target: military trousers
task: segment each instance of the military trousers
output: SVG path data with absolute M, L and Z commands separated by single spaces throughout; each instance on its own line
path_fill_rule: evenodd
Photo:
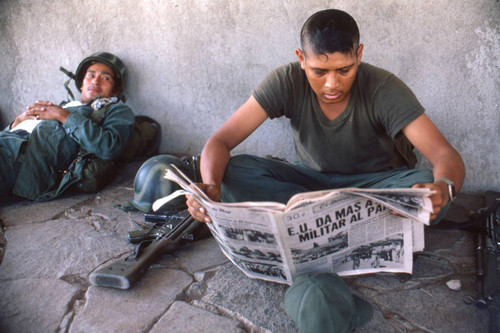
M 222 185 L 222 202 L 258 201 L 272 201 L 286 203 L 293 195 L 303 192 L 353 187 L 358 188 L 409 188 L 418 183 L 433 183 L 433 176 L 432 171 L 425 169 L 409 169 L 405 167 L 394 170 L 362 174 L 349 175 L 332 173 L 322 173 L 299 164 L 294 164 L 274 159 L 260 157 L 249 155 L 238 155 L 231 158 L 225 173 Z M 444 217 L 449 206 L 448 204 L 432 223 L 434 224 Z
M 0 203 L 6 198 L 12 197 L 12 190 L 14 187 L 22 162 L 29 135 L 26 131 L 19 131 L 10 132 L 9 130 L 0 131 Z

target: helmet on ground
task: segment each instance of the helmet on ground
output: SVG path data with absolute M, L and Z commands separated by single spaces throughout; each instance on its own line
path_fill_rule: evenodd
M 116 56 L 110 53 L 106 52 L 97 52 L 86 58 L 80 63 L 76 71 L 75 78 L 75 84 L 78 90 L 81 92 L 81 88 L 83 81 L 83 79 L 89 66 L 96 62 L 102 63 L 110 67 L 114 72 L 116 78 L 116 82 L 119 84 L 120 92 L 118 98 L 125 102 L 124 90 L 125 86 L 127 73 L 127 69 L 123 62 Z
M 152 206 L 155 201 L 168 195 L 180 189 L 176 183 L 164 178 L 166 169 L 170 168 L 170 164 L 173 164 L 189 177 L 191 177 L 189 169 L 179 158 L 171 155 L 157 155 L 149 159 L 141 166 L 136 175 L 134 182 L 134 197 L 131 202 L 133 206 L 142 211 L 147 213 L 152 210 Z M 186 200 L 184 196 L 180 196 L 163 205 L 160 209 L 181 209 L 186 208 Z

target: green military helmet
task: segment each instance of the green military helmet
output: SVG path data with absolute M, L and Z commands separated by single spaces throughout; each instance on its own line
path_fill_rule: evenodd
M 170 164 L 173 164 L 189 177 L 191 176 L 188 166 L 175 156 L 163 154 L 152 157 L 142 164 L 136 175 L 134 182 L 134 198 L 132 201 L 133 206 L 142 211 L 147 213 L 152 211 L 152 206 L 155 201 L 168 195 L 180 189 L 176 183 L 164 178 L 167 168 L 170 168 Z M 162 206 L 161 209 L 182 209 L 186 208 L 186 200 L 184 196 L 179 196 Z
M 82 83 L 88 67 L 94 63 L 99 62 L 104 64 L 108 66 L 113 70 L 120 88 L 120 93 L 118 97 L 120 99 L 124 102 L 126 101 L 124 94 L 127 73 L 127 69 L 123 62 L 116 56 L 110 53 L 106 52 L 97 52 L 86 58 L 80 63 L 76 71 L 75 78 L 75 84 L 78 90 L 81 92 Z

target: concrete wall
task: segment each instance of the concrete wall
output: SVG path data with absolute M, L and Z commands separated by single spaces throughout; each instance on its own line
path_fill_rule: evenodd
M 46 1 L 42 0 L 0 0 L 0 102 L 1 122 L 5 125 L 37 98 L 59 102 L 66 97 L 63 83 L 67 78 L 58 70 L 60 65 L 74 71 L 82 58 L 97 51 L 106 50 L 116 53 L 129 66 L 128 103 L 136 114 L 145 114 L 156 118 L 163 126 L 162 152 L 193 154 L 200 152 L 206 139 L 248 98 L 253 88 L 264 75 L 275 67 L 295 59 L 294 50 L 298 45 L 298 34 L 305 19 L 317 10 L 333 7 L 349 11 L 359 23 L 362 41 L 365 45 L 363 60 L 392 71 L 410 86 L 426 109 L 427 113 L 464 157 L 467 167 L 467 175 L 464 190 L 471 192 L 500 189 L 500 123 L 499 106 L 500 2 L 496 0 L 452 1 L 350 0 L 346 1 L 294 0 L 145 0 L 141 1 L 121 0 Z M 270 154 L 294 160 L 293 146 L 286 119 L 268 122 L 235 151 L 263 155 Z

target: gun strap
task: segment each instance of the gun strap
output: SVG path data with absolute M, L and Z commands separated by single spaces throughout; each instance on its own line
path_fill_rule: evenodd
M 75 75 L 71 72 L 67 70 L 63 67 L 61 65 L 60 70 L 61 71 L 66 74 L 69 78 L 66 82 L 65 80 L 64 86 L 68 93 L 68 97 L 71 97 L 71 100 L 75 100 L 75 98 L 70 88 L 69 87 L 69 83 L 73 80 L 75 79 Z

